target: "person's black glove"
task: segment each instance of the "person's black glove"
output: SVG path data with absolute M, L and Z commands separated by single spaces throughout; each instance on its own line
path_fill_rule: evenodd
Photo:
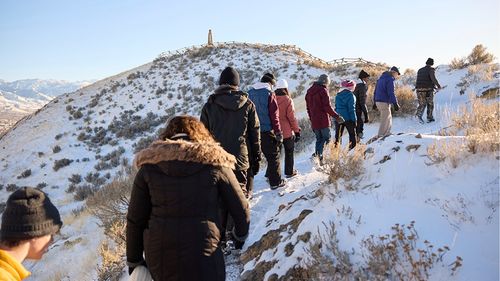
M 365 116 L 364 124 L 365 123 L 369 123 L 370 121 L 368 116 Z
M 300 132 L 296 132 L 294 133 L 295 135 L 294 141 L 295 143 L 299 142 L 301 137 Z
M 260 167 L 260 159 L 257 159 L 253 161 L 250 166 L 254 176 L 258 174 Z
M 376 107 L 376 103 L 374 103 L 372 107 L 373 110 L 378 110 L 377 105 Z
M 343 124 L 345 121 L 345 120 L 342 116 L 338 115 L 339 116 L 335 117 L 335 121 L 339 124 Z
M 245 242 L 240 241 L 234 237 L 234 235 L 231 231 L 230 237 L 233 242 L 234 247 L 236 248 L 234 249 L 241 250 Z
M 399 111 L 400 107 L 401 106 L 397 103 L 394 104 L 394 109 L 395 111 Z

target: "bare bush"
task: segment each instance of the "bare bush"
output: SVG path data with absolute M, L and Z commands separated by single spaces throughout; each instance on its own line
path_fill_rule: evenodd
M 404 86 L 397 87 L 395 90 L 395 94 L 399 103 L 400 107 L 399 111 L 394 111 L 392 115 L 397 116 L 414 115 L 416 111 L 417 105 L 418 105 L 416 96 L 413 91 L 411 86 L 406 85 L 402 85 Z
M 329 182 L 337 185 L 338 180 L 343 179 L 347 181 L 351 180 L 363 174 L 364 170 L 364 153 L 366 149 L 365 145 L 358 144 L 355 148 L 351 150 L 347 147 L 343 148 L 331 142 L 325 148 L 323 163 L 320 170 L 328 175 Z
M 295 143 L 295 151 L 300 152 L 304 152 L 310 144 L 314 142 L 315 140 L 315 136 L 313 131 L 311 125 L 310 121 L 308 117 L 298 119 L 298 123 L 300 128 L 301 128 L 301 137 L 299 142 Z
M 16 178 L 18 179 L 25 178 L 29 177 L 32 173 L 31 169 L 28 169 L 24 171 Z
M 463 140 L 440 140 L 428 146 L 427 151 L 427 156 L 431 163 L 432 164 L 438 164 L 448 160 L 453 168 L 457 168 L 463 155 L 464 149 Z
M 64 158 L 62 159 L 56 160 L 54 163 L 53 169 L 54 171 L 58 171 L 60 169 L 69 165 L 74 161 L 66 158 Z
M 57 146 L 54 146 L 52 150 L 53 150 L 53 153 L 57 153 L 61 151 L 61 147 L 59 145 L 55 145 Z
M 487 64 L 492 63 L 495 58 L 493 54 L 488 52 L 486 47 L 480 44 L 474 47 L 470 54 L 466 57 L 459 58 L 455 58 L 451 61 L 450 66 L 451 69 L 462 69 L 471 65 Z
M 75 188 L 74 193 L 74 200 L 77 201 L 83 201 L 89 197 L 93 194 L 98 190 L 97 187 L 86 184 L 82 185 Z

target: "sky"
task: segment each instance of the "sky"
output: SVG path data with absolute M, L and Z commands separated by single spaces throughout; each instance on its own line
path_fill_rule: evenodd
M 371 1 L 367 0 L 349 1 L 319 0 L 297 1 L 291 0 L 260 1 L 214 1 L 106 0 L 43 0 L 0 0 L 0 79 L 8 81 L 31 78 L 67 80 L 71 81 L 101 79 L 149 62 L 165 51 L 206 43 L 208 30 L 212 28 L 215 42 L 236 41 L 241 42 L 296 45 L 310 53 L 325 60 L 347 57 L 360 57 L 375 62 L 382 62 L 400 67 L 416 69 L 424 65 L 428 57 L 434 58 L 436 65 L 449 63 L 452 58 L 466 56 L 476 44 L 483 44 L 498 58 L 500 54 L 500 0 L 467 0 Z

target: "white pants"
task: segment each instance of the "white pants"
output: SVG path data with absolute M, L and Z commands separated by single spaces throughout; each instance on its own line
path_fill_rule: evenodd
M 380 102 L 376 102 L 377 107 L 380 112 L 380 125 L 378 133 L 378 136 L 381 137 L 387 136 L 391 134 L 392 123 L 391 104 L 389 103 Z

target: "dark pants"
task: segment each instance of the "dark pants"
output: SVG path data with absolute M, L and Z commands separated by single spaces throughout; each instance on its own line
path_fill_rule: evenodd
M 226 241 L 227 239 L 226 235 L 225 234 L 226 230 L 231 231 L 234 226 L 234 223 L 232 218 L 229 214 L 227 208 L 223 205 L 221 212 L 221 227 L 222 225 L 221 241 Z M 233 170 L 233 174 L 234 173 L 239 184 L 245 196 L 248 198 L 247 181 L 247 171 L 243 170 Z
M 274 186 L 278 185 L 281 181 L 280 160 L 279 150 L 278 143 L 275 136 L 273 132 L 261 132 L 261 149 L 267 161 L 267 165 L 266 174 L 268 176 L 270 185 Z
M 292 137 L 284 139 L 283 142 L 284 153 L 285 159 L 284 171 L 285 175 L 289 175 L 289 176 L 293 175 L 294 167 L 294 145 L 295 143 L 293 135 Z
M 363 134 L 364 128 L 364 119 L 362 117 L 362 111 L 356 111 L 357 122 L 356 127 L 356 134 L 361 136 Z
M 338 144 L 341 139 L 343 134 L 344 128 L 348 128 L 347 129 L 349 136 L 349 142 L 350 142 L 349 146 L 350 150 L 356 146 L 356 138 L 355 131 L 356 125 L 354 121 L 346 121 L 342 124 L 337 124 L 339 123 L 335 122 L 335 144 Z
M 316 138 L 315 155 L 319 156 L 321 160 L 322 159 L 323 151 L 325 145 L 329 143 L 331 135 L 330 134 L 330 130 L 327 126 L 327 128 L 319 129 L 315 129 L 313 130 L 315 134 Z
M 417 90 L 418 105 L 416 115 L 421 118 L 422 118 L 425 109 L 427 106 L 427 120 L 434 120 L 433 116 L 434 102 L 433 100 L 434 96 L 434 92 L 431 88 L 431 90 Z
M 253 167 L 249 167 L 249 168 L 247 171 L 247 178 L 246 187 L 247 193 L 246 195 L 247 199 L 251 198 L 253 194 L 254 173 L 254 172 L 252 168 Z

